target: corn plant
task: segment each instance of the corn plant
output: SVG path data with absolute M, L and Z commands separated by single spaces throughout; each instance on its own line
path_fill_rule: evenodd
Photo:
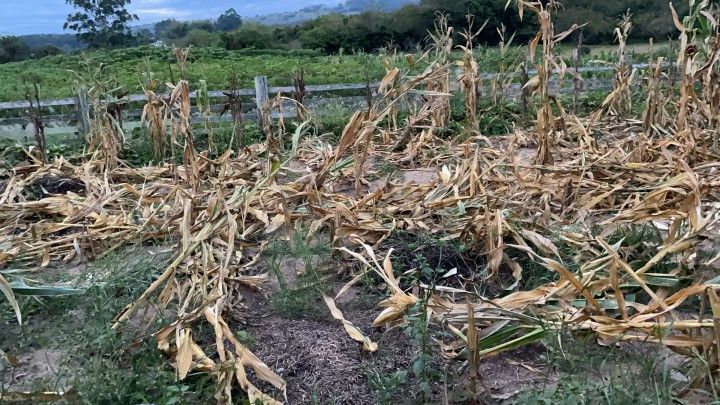
M 508 58 L 515 35 L 514 33 L 507 39 L 507 29 L 503 23 L 500 28 L 496 28 L 499 40 L 498 45 L 498 49 L 500 54 L 499 61 L 497 68 L 497 73 L 493 78 L 491 82 L 491 93 L 493 102 L 496 106 L 500 105 L 504 102 L 506 90 L 510 85 L 514 79 L 515 74 L 520 70 L 520 63 L 514 60 Z
M 431 114 L 432 122 L 432 126 L 436 128 L 446 127 L 449 121 L 451 113 L 451 107 L 449 95 L 450 91 L 450 71 L 448 65 L 449 58 L 453 48 L 453 43 L 454 29 L 449 26 L 448 16 L 443 14 L 438 14 L 433 29 L 427 37 L 431 47 L 430 52 L 432 59 L 427 71 L 441 72 L 430 80 L 427 80 L 426 87 L 429 99 L 438 99 L 437 107 Z
M 179 66 L 181 79 L 175 84 L 171 86 L 171 92 L 169 104 L 172 116 L 172 132 L 173 156 L 174 154 L 174 145 L 183 146 L 183 163 L 185 170 L 185 177 L 194 190 L 199 186 L 199 167 L 197 153 L 195 149 L 190 123 L 191 111 L 191 103 L 189 83 L 186 78 L 186 69 L 187 61 L 191 48 L 182 49 L 176 48 L 174 50 Z M 178 144 L 178 135 L 183 136 L 183 145 Z
M 642 115 L 644 136 L 648 138 L 663 133 L 663 128 L 666 128 L 671 121 L 669 110 L 670 98 L 664 88 L 663 81 L 669 81 L 666 74 L 663 72 L 664 58 L 659 57 L 651 67 L 649 74 L 646 92 L 646 99 L 645 108 Z
M 550 91 L 550 81 L 554 68 L 561 75 L 568 69 L 562 59 L 557 57 L 553 52 L 556 45 L 580 27 L 576 25 L 559 34 L 555 34 L 551 13 L 558 8 L 558 3 L 553 0 L 546 2 L 517 0 L 517 4 L 521 20 L 524 14 L 524 10 L 527 9 L 537 14 L 540 30 L 529 45 L 529 54 L 532 62 L 534 61 L 538 45 L 542 45 L 542 54 L 540 60 L 536 63 L 537 75 L 524 86 L 530 88 L 531 92 L 539 94 L 540 105 L 537 111 L 536 129 L 538 140 L 538 153 L 535 159 L 535 164 L 551 165 L 553 161 L 552 151 L 556 140 L 556 133 L 558 125 L 562 126 L 562 121 L 557 122 L 552 106 L 556 105 L 561 115 L 564 115 L 558 99 Z
M 213 129 L 211 119 L 212 113 L 210 104 L 210 100 L 208 88 L 206 80 L 199 80 L 199 87 L 197 91 L 197 107 L 203 118 L 205 131 L 207 136 L 208 148 L 208 152 L 212 154 L 217 151 L 213 141 Z
M 41 113 L 41 107 L 39 94 L 38 79 L 37 77 L 32 77 L 30 78 L 25 78 L 26 94 L 26 98 L 29 104 L 29 115 L 34 127 L 34 133 L 38 154 L 41 162 L 46 163 L 48 162 L 47 149 L 47 142 L 45 134 L 45 129 Z M 28 83 L 30 80 L 32 83 Z
M 223 93 L 227 98 L 220 115 L 222 116 L 227 112 L 229 112 L 233 120 L 233 129 L 232 138 L 230 144 L 232 145 L 234 139 L 237 155 L 239 156 L 243 147 L 244 132 L 243 121 L 243 112 L 242 101 L 238 92 L 238 80 L 236 75 L 231 75 L 229 81 L 229 92 Z
M 141 124 L 147 125 L 151 138 L 155 157 L 158 161 L 162 161 L 165 157 L 167 146 L 167 133 L 168 123 L 170 119 L 170 109 L 165 99 L 162 95 L 157 93 L 159 84 L 158 80 L 154 78 L 154 74 L 148 69 L 143 74 L 143 90 L 146 96 L 146 103 L 143 109 L 141 117 Z
M 91 61 L 85 61 L 81 72 L 71 72 L 76 75 L 75 85 L 76 89 L 87 89 L 87 98 L 92 111 L 91 122 L 86 137 L 87 146 L 102 163 L 104 169 L 111 169 L 119 165 L 124 141 L 124 133 L 121 123 L 121 111 L 120 104 L 124 102 L 124 97 L 127 93 L 117 86 L 115 78 L 107 75 L 106 65 L 93 66 Z
M 465 102 L 468 125 L 470 126 L 470 130 L 478 134 L 480 133 L 478 115 L 478 96 L 481 85 L 478 73 L 478 64 L 475 59 L 474 48 L 474 41 L 487 24 L 487 20 L 478 30 L 474 30 L 474 18 L 468 15 L 468 27 L 461 35 L 466 44 L 457 46 L 463 53 L 463 59 L 457 63 L 461 68 L 461 72 L 459 78 L 461 89 L 465 97 Z

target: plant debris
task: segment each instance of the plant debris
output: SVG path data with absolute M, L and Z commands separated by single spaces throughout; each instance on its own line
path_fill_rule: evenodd
M 158 156 L 164 155 L 162 120 L 172 120 L 172 144 L 183 147 L 182 167 L 169 164 L 138 168 L 126 166 L 118 156 L 113 132 L 102 138 L 112 141 L 107 151 L 77 165 L 60 158 L 46 165 L 40 161 L 14 169 L 0 198 L 0 260 L 42 268 L 54 262 L 76 263 L 96 259 L 127 244 L 159 240 L 174 242 L 175 259 L 132 305 L 118 315 L 114 328 L 120 328 L 146 305 L 177 311 L 176 320 L 154 334 L 159 348 L 171 358 L 181 379 L 194 371 L 212 372 L 221 386 L 216 396 L 220 402 L 231 402 L 233 385 L 244 389 L 251 402 L 276 403 L 286 398 L 286 382 L 238 340 L 227 320 L 233 282 L 260 289 L 268 276 L 251 272 L 271 238 L 291 238 L 301 227 L 313 234 L 327 231 L 338 254 L 356 261 L 362 269 L 335 298 L 325 297 L 329 312 L 366 351 L 375 352 L 378 346 L 343 316 L 335 301 L 368 271 L 383 281 L 387 292 L 373 326 L 397 324 L 418 301 L 427 299 L 429 317 L 445 325 L 453 337 L 439 343 L 447 359 L 466 359 L 475 365 L 484 358 L 542 339 L 549 330 L 565 328 L 593 332 L 601 345 L 624 341 L 657 342 L 690 357 L 698 353 L 717 371 L 719 363 L 720 280 L 700 284 L 689 282 L 708 254 L 701 241 L 716 241 L 720 230 L 720 160 L 714 136 L 716 97 L 693 90 L 698 83 L 706 87 L 719 71 L 717 46 L 684 58 L 680 99 L 670 104 L 680 112 L 674 124 L 658 118 L 656 101 L 649 102 L 645 122 L 617 116 L 627 109 L 626 92 L 632 77 L 622 61 L 618 66 L 616 97 L 606 100 L 598 114 L 585 118 L 567 114 L 548 88 L 551 69 L 559 67 L 552 47 L 569 33 L 553 33 L 550 11 L 538 2 L 521 3 L 520 7 L 536 11 L 543 27 L 530 47 L 544 47 L 538 76 L 529 81 L 540 96 L 536 128 L 491 140 L 477 133 L 471 121 L 471 136 L 441 139 L 435 135 L 450 117 L 448 52 L 452 47 L 452 31 L 441 17 L 433 35 L 435 46 L 423 58 L 429 67 L 416 77 L 391 67 L 381 85 L 382 99 L 352 117 L 335 147 L 307 134 L 308 124 L 298 125 L 294 134 L 285 134 L 284 124 L 266 127 L 267 143 L 248 147 L 241 156 L 229 151 L 217 158 L 195 150 L 188 125 L 188 82 L 180 81 L 166 105 L 148 92 L 148 102 L 170 110 L 146 110 Z M 483 283 L 501 280 L 513 281 L 481 294 L 471 283 L 404 288 L 393 262 L 394 250 L 381 251 L 387 240 L 398 234 L 432 234 L 480 248 L 484 257 L 473 279 Z M 438 174 L 422 184 L 386 179 L 372 191 L 364 178 L 375 161 L 434 171 Z M 387 128 L 381 125 L 412 92 L 423 96 L 403 126 Z M 525 291 L 522 282 L 530 265 L 544 268 L 557 279 Z M 32 186 L 48 175 L 70 180 L 74 186 L 37 196 Z M 215 342 L 203 346 L 194 339 L 194 325 L 206 321 L 214 330 Z M 659 237 L 633 241 L 621 231 L 641 227 L 654 230 Z M 293 181 L 280 176 L 291 162 L 307 168 Z M 679 312 L 689 301 L 702 302 L 697 313 Z M 537 151 L 535 161 L 519 157 L 527 146 Z M 477 69 L 470 52 L 462 66 Z M 618 33 L 619 39 L 627 36 L 629 17 Z M 652 92 L 664 85 L 655 72 Z M 694 31 L 677 20 L 685 36 Z M 285 150 L 283 139 L 289 135 L 293 147 Z M 474 110 L 476 99 L 469 94 L 465 98 Z M 476 75 L 468 71 L 463 80 L 475 80 Z M 644 252 L 646 259 L 638 263 L 637 251 Z

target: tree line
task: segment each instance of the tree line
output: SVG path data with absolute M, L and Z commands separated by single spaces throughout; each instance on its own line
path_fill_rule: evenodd
M 265 26 L 249 24 L 220 36 L 221 44 L 227 49 L 238 49 L 252 47 L 261 49 L 276 48 L 295 48 L 316 49 L 328 53 L 335 53 L 342 49 L 372 51 L 390 45 L 409 51 L 423 43 L 439 12 L 447 14 L 458 35 L 467 25 L 467 15 L 475 16 L 476 28 L 487 19 L 487 25 L 477 38 L 478 42 L 487 45 L 496 45 L 500 40 L 499 31 L 504 30 L 506 39 L 515 34 L 515 43 L 526 42 L 537 33 L 537 22 L 531 14 L 521 21 L 515 7 L 506 7 L 508 0 L 423 0 L 417 4 L 410 4 L 392 12 L 368 11 L 351 15 L 331 14 L 293 26 Z M 613 41 L 613 30 L 623 14 L 629 10 L 633 15 L 634 28 L 629 39 L 636 42 L 647 41 L 652 38 L 657 42 L 677 35 L 668 4 L 666 0 L 574 0 L 565 4 L 554 16 L 557 33 L 576 24 L 587 24 L 581 31 L 586 44 L 609 43 Z M 675 6 L 680 14 L 687 12 L 687 3 L 683 1 Z
M 500 39 L 499 31 L 504 31 L 506 39 L 514 34 L 515 44 L 523 43 L 533 37 L 537 30 L 537 22 L 529 15 L 521 22 L 515 7 L 506 7 L 508 0 L 424 0 L 387 12 L 377 9 L 351 14 L 333 13 L 294 25 L 266 25 L 255 22 L 245 22 L 234 9 L 229 9 L 215 20 L 183 22 L 170 19 L 155 24 L 153 30 L 147 29 L 133 32 L 129 25 L 138 18 L 125 9 L 132 0 L 65 0 L 79 10 L 69 16 L 64 28 L 77 32 L 77 38 L 91 48 L 121 47 L 147 44 L 157 41 L 183 46 L 211 47 L 220 46 L 230 50 L 253 48 L 258 49 L 309 49 L 331 54 L 342 50 L 371 52 L 390 45 L 405 50 L 412 50 L 422 45 L 439 12 L 447 14 L 458 35 L 467 24 L 467 15 L 475 16 L 476 27 L 487 20 L 487 25 L 477 38 L 478 43 L 495 46 Z M 588 23 L 580 31 L 586 44 L 610 43 L 613 39 L 613 29 L 622 15 L 629 10 L 633 15 L 634 28 L 629 39 L 636 42 L 649 40 L 662 41 L 676 34 L 667 0 L 572 0 L 556 12 L 554 18 L 557 32 L 576 24 Z M 0 63 L 54 54 L 60 51 L 49 47 L 29 48 L 15 37 L 0 38 Z M 687 1 L 681 1 L 676 7 L 681 15 L 687 10 Z

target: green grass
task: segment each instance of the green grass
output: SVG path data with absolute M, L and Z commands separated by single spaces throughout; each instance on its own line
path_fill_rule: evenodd
M 542 357 L 548 367 L 557 373 L 557 384 L 548 380 L 544 385 L 537 386 L 520 394 L 512 403 L 527 405 L 560 404 L 668 404 L 674 403 L 673 384 L 669 376 L 669 369 L 658 356 L 653 355 L 647 356 L 633 350 L 612 347 L 604 348 L 597 345 L 592 337 L 572 337 L 564 333 L 550 335 L 546 342 L 547 351 Z
M 254 88 L 254 76 L 267 75 L 270 86 L 287 86 L 292 84 L 293 73 L 301 68 L 305 71 L 306 84 L 362 83 L 367 75 L 375 81 L 383 77 L 385 71 L 379 59 L 360 55 L 325 56 L 311 51 L 229 51 L 219 48 L 197 48 L 192 51 L 188 69 L 188 78 L 192 88 L 196 88 L 200 80 L 207 80 L 209 90 L 226 89 L 230 75 L 236 74 L 241 88 Z M 22 77 L 28 75 L 39 77 L 41 82 L 41 99 L 73 97 L 72 87 L 77 77 L 70 70 L 83 74 L 83 64 L 95 69 L 103 63 L 106 77 L 115 77 L 118 85 L 133 93 L 141 93 L 141 78 L 144 71 L 151 71 L 161 84 L 180 79 L 172 49 L 146 47 L 93 51 L 85 53 L 52 56 L 40 59 L 0 65 L 0 77 L 4 78 L 0 83 L 0 101 L 24 100 L 25 93 Z
M 330 246 L 320 241 L 308 239 L 304 234 L 296 231 L 290 241 L 278 240 L 273 243 L 265 254 L 265 262 L 276 279 L 278 290 L 272 296 L 270 302 L 271 309 L 277 314 L 289 319 L 307 318 L 318 321 L 329 321 L 328 310 L 322 298 L 322 294 L 330 294 L 331 286 L 322 271 L 322 266 L 330 262 Z M 295 273 L 300 270 L 302 274 Z
M 176 381 L 176 374 L 169 361 L 158 349 L 154 338 L 150 336 L 162 323 L 162 313 L 152 322 L 143 322 L 130 326 L 128 331 L 110 329 L 113 319 L 124 307 L 138 297 L 150 282 L 158 276 L 170 258 L 166 255 L 152 257 L 143 246 L 130 251 L 111 255 L 93 264 L 74 281 L 80 285 L 90 284 L 83 295 L 75 296 L 21 300 L 26 324 L 21 328 L 12 324 L 11 311 L 6 303 L 0 303 L 0 341 L 8 353 L 19 355 L 34 350 L 55 350 L 63 353 L 57 368 L 57 377 L 38 380 L 32 384 L 35 391 L 53 391 L 58 389 L 58 380 L 77 389 L 79 403 L 90 404 L 141 403 L 166 404 L 203 403 L 214 394 L 216 388 L 211 376 L 204 374 L 191 374 L 185 381 Z M 67 273 L 47 270 L 47 281 L 67 281 Z M 143 334 L 135 329 L 148 328 Z M 0 367 L 0 382 L 4 371 Z M 241 339 L 251 340 L 249 336 Z

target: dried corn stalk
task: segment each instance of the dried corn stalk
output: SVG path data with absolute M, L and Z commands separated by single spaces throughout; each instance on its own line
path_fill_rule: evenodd
M 434 26 L 428 37 L 431 47 L 429 52 L 432 56 L 432 61 L 426 72 L 439 72 L 426 82 L 426 98 L 437 107 L 431 114 L 432 128 L 441 128 L 446 127 L 449 121 L 451 113 L 450 94 L 450 79 L 449 58 L 453 48 L 453 36 L 454 29 L 449 26 L 448 16 L 444 14 L 438 14 Z
M 516 0 L 519 10 L 521 19 L 526 8 L 536 13 L 539 22 L 540 30 L 529 45 L 529 53 L 531 60 L 535 59 L 537 46 L 542 43 L 542 56 L 536 65 L 537 75 L 524 86 L 539 94 L 540 104 L 537 110 L 536 128 L 539 146 L 537 156 L 535 160 L 537 164 L 549 165 L 553 163 L 553 152 L 557 130 L 562 122 L 558 122 L 553 111 L 553 104 L 560 106 L 559 100 L 550 92 L 550 81 L 553 70 L 557 70 L 561 76 L 567 71 L 567 67 L 562 59 L 555 56 L 553 50 L 556 45 L 581 26 L 574 25 L 569 29 L 559 34 L 555 34 L 551 14 L 558 6 L 554 0 L 547 2 Z M 563 121 L 565 117 L 559 117 Z
M 521 69 L 520 62 L 515 66 L 507 64 L 507 56 L 514 40 L 515 34 L 511 35 L 509 39 L 506 39 L 506 29 L 505 25 L 501 23 L 501 27 L 496 29 L 499 37 L 499 41 L 498 46 L 500 54 L 500 62 L 497 69 L 497 74 L 494 75 L 491 81 L 491 96 L 495 105 L 499 105 L 504 102 L 506 91 L 515 79 L 515 75 L 519 73 Z
M 186 67 L 187 61 L 191 48 L 180 49 L 176 48 L 174 50 L 180 70 L 180 74 L 183 79 L 174 84 L 167 85 L 171 91 L 170 98 L 168 105 L 171 111 L 172 123 L 172 133 L 173 153 L 175 144 L 183 147 L 184 178 L 192 186 L 193 190 L 198 190 L 200 178 L 198 157 L 194 144 L 190 122 L 191 114 L 191 103 L 189 83 L 186 79 Z M 180 145 L 178 141 L 178 135 L 183 136 L 183 144 Z
M 459 45 L 458 47 L 463 53 L 463 59 L 457 63 L 461 68 L 461 72 L 458 77 L 462 91 L 465 96 L 465 101 L 467 120 L 470 127 L 469 130 L 479 135 L 478 102 L 479 89 L 481 84 L 478 72 L 478 65 L 474 53 L 474 40 L 482 31 L 487 24 L 487 20 L 478 30 L 474 30 L 474 18 L 468 15 L 468 27 L 461 35 L 465 40 L 465 46 Z
M 170 118 L 170 108 L 162 96 L 155 93 L 156 81 L 143 88 L 147 99 L 141 117 L 141 121 L 144 126 L 147 122 L 151 138 L 155 157 L 159 163 L 164 159 L 167 146 L 167 129 Z
M 213 129 L 211 121 L 211 117 L 212 113 L 210 103 L 210 99 L 206 80 L 199 80 L 199 88 L 197 91 L 197 107 L 204 120 L 204 124 L 208 145 L 208 151 L 211 155 L 217 152 L 213 139 Z
M 665 76 L 663 73 L 663 66 L 665 62 L 663 58 L 659 58 L 651 68 L 647 88 L 646 106 L 643 112 L 643 129 L 645 138 L 661 134 L 663 128 L 667 127 L 667 125 L 671 120 L 669 109 L 670 100 L 663 88 L 663 79 Z
M 615 36 L 618 43 L 618 62 L 616 66 L 613 91 L 606 97 L 601 105 L 600 109 L 593 114 L 592 119 L 597 120 L 601 115 L 608 114 L 612 114 L 624 118 L 628 116 L 632 110 L 632 99 L 631 88 L 635 73 L 631 65 L 627 64 L 626 52 L 627 41 L 632 28 L 631 15 L 628 11 L 623 17 L 614 31 Z

